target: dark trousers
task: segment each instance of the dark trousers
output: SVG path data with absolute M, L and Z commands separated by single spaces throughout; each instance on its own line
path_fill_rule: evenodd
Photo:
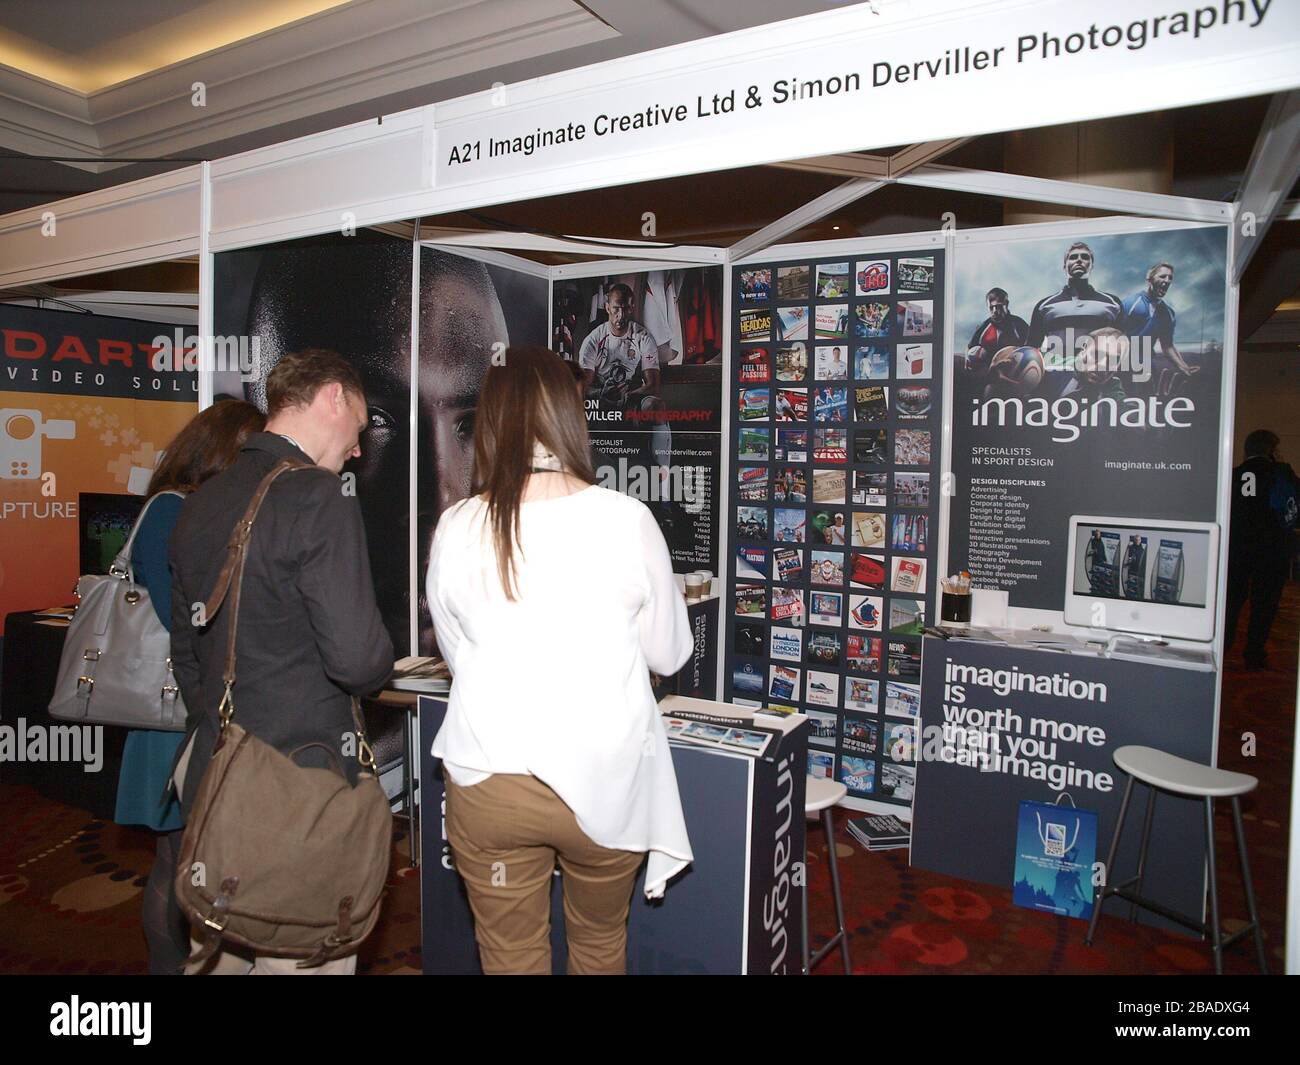
M 1229 558 L 1225 628 L 1225 654 L 1234 641 L 1239 616 L 1248 598 L 1251 606 L 1244 656 L 1247 665 L 1259 667 L 1265 664 L 1268 634 L 1277 612 L 1287 576 L 1288 560 L 1284 553 L 1273 551 Z
M 154 975 L 181 975 L 184 963 L 190 952 L 189 926 L 177 902 L 174 887 L 174 878 L 183 834 L 184 829 L 156 834 L 157 845 L 154 864 L 145 887 L 142 920 L 149 956 L 149 974 Z

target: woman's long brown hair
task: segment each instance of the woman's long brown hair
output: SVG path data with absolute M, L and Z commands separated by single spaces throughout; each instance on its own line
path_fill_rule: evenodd
M 472 492 L 486 496 L 487 520 L 492 531 L 502 586 L 508 599 L 515 600 L 516 551 L 518 547 L 520 508 L 527 480 L 532 471 L 534 444 L 539 443 L 558 458 L 566 473 L 588 484 L 595 483 L 585 416 L 572 374 L 559 355 L 542 347 L 509 347 L 502 364 L 490 366 L 484 378 L 476 414 Z
M 241 400 L 223 400 L 197 414 L 176 436 L 167 447 L 162 461 L 153 473 L 147 492 L 149 496 L 165 490 L 192 491 L 212 476 L 232 465 L 249 434 L 265 429 L 265 417 L 255 405 Z

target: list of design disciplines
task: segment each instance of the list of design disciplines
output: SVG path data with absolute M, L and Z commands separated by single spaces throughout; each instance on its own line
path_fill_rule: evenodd
M 971 477 L 969 485 L 969 537 L 967 553 L 969 571 L 984 585 L 1006 590 L 1014 597 L 1016 589 L 1037 584 L 1040 580 L 1045 547 L 1051 547 L 1049 540 L 1029 534 L 1032 492 L 1047 488 L 1047 480 L 998 476 L 994 477 Z M 1018 463 L 1033 464 L 1032 448 L 980 447 L 972 449 L 972 466 L 1006 466 Z M 1051 465 L 1052 459 L 1046 459 L 1034 464 Z

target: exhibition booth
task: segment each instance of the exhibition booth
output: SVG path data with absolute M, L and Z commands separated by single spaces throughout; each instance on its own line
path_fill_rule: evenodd
M 804 777 L 840 783 L 859 841 L 901 827 L 913 866 L 1008 889 L 1026 907 L 1086 919 L 1126 793 L 1115 750 L 1137 744 L 1214 766 L 1218 752 L 1239 280 L 1296 181 L 1300 134 L 1300 9 L 1118 3 L 966 4 L 941 0 L 920 10 L 882 2 L 680 45 L 365 122 L 0 218 L 0 288 L 197 255 L 199 321 L 192 337 L 140 323 L 0 304 L 7 381 L 0 404 L 35 428 L 6 441 L 5 559 L 57 542 L 59 556 L 3 587 L 6 616 L 60 603 L 81 571 L 75 500 L 135 493 L 166 437 L 199 406 L 231 396 L 262 400 L 268 371 L 286 351 L 329 347 L 354 359 L 366 386 L 371 418 L 362 459 L 348 467 L 363 513 L 380 611 L 399 655 L 436 656 L 437 640 L 423 595 L 424 564 L 438 516 L 468 492 L 475 401 L 484 370 L 512 344 L 543 344 L 591 371 L 585 404 L 599 482 L 650 507 L 689 597 L 696 651 L 679 676 L 654 680 L 675 728 L 673 749 L 698 862 L 659 906 L 633 906 L 631 964 L 635 971 L 799 972 L 805 883 L 785 867 L 804 847 Z M 1274 93 L 1238 200 L 1226 202 L 941 164 L 938 160 L 974 137 Z M 470 925 L 442 831 L 440 769 L 428 751 L 444 702 L 400 697 L 375 719 L 394 804 L 411 816 L 412 859 L 421 864 L 426 971 L 475 971 Z M 731 245 L 669 243 L 654 236 L 685 175 L 775 165 L 836 178 L 827 192 Z M 961 209 L 937 211 L 932 227 L 815 242 L 797 239 L 816 220 L 888 188 L 1087 210 L 1090 216 L 1023 224 L 964 225 Z M 1198 920 L 1206 911 L 1203 807 L 1173 798 L 1156 807 L 1149 851 L 1127 832 L 1115 868 L 1145 867 L 1144 891 Z M 638 240 L 553 233 L 547 205 L 598 188 Z M 639 369 L 603 361 L 598 343 L 618 302 L 654 341 Z M 493 226 L 494 204 L 530 221 Z

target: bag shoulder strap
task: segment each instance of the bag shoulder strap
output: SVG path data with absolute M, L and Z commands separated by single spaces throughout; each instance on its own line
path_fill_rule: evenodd
M 130 562 L 131 551 L 138 532 L 141 527 L 152 504 L 163 495 L 174 495 L 183 497 L 185 493 L 175 490 L 165 490 L 154 495 L 147 500 L 133 525 L 126 541 L 111 565 L 110 571 L 117 570 L 125 574 L 133 580 L 132 568 Z
M 226 664 L 223 677 L 228 691 L 235 681 L 235 647 L 242 576 L 253 525 L 272 483 L 282 474 L 294 469 L 312 469 L 318 467 L 293 459 L 279 460 L 259 482 L 243 514 L 233 528 L 227 543 L 227 555 L 212 592 L 204 604 L 204 624 L 211 623 L 229 595 L 231 602 L 231 618 L 228 635 Z
M 204 624 L 210 623 L 229 597 L 231 614 L 228 631 L 226 660 L 223 674 L 224 692 L 219 708 L 222 733 L 233 716 L 234 706 L 232 691 L 236 678 L 236 648 L 237 628 L 243 576 L 252 529 L 257 516 L 273 482 L 284 473 L 295 470 L 314 470 L 322 467 L 286 457 L 275 464 L 258 484 L 243 514 L 232 530 L 227 543 L 227 555 L 211 595 L 204 603 Z M 351 712 L 357 732 L 359 759 L 364 768 L 372 771 L 376 768 L 373 753 L 366 739 L 358 697 L 351 698 Z

